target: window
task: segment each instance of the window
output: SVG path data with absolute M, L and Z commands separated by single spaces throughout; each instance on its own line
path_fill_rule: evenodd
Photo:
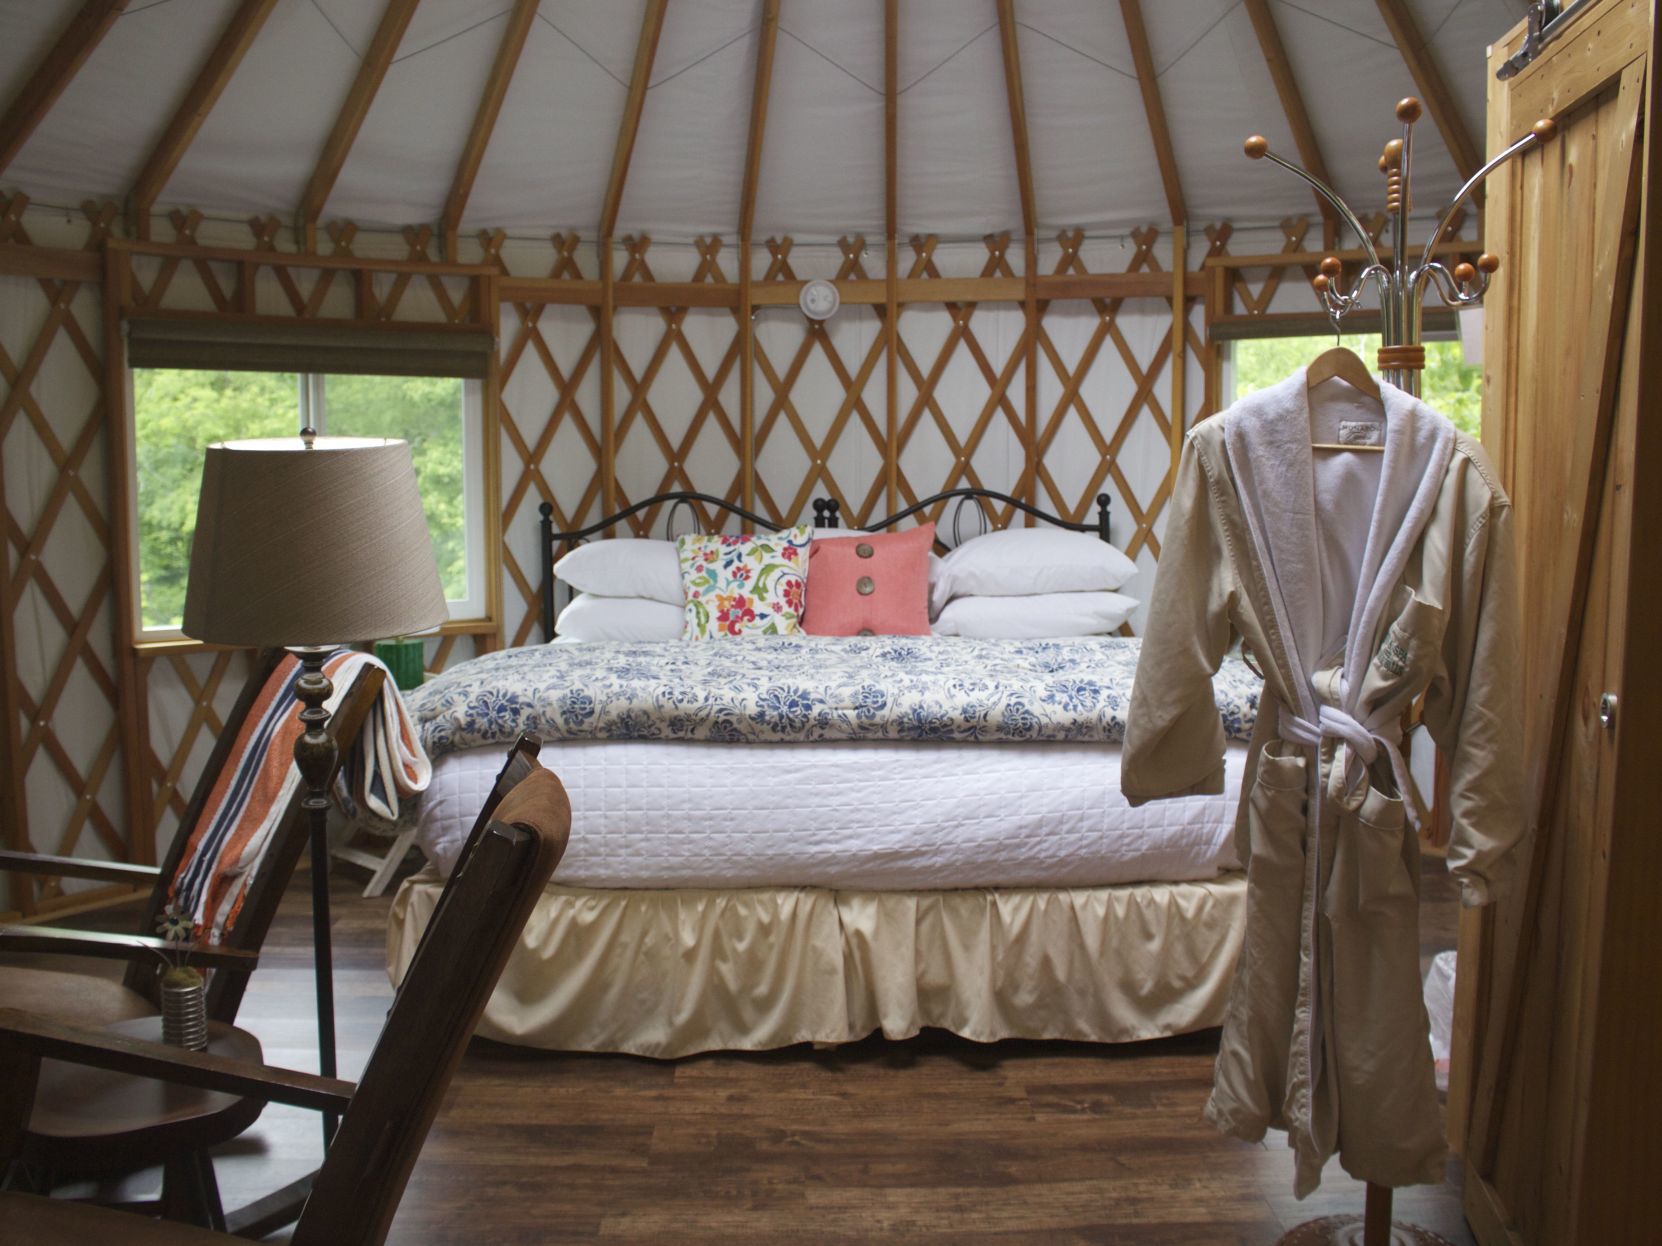
M 1458 339 L 1425 341 L 1426 367 L 1422 376 L 1422 399 L 1473 438 L 1481 435 L 1482 367 L 1465 363 Z M 1326 336 L 1246 339 L 1234 342 L 1232 354 L 1234 374 L 1233 399 L 1274 384 L 1308 363 L 1336 342 L 1332 335 Z M 1372 367 L 1381 338 L 1377 335 L 1345 334 L 1336 343 L 1351 348 Z
M 305 422 L 329 434 L 402 438 L 410 443 L 440 576 L 454 618 L 481 618 L 485 613 L 484 503 L 480 383 L 452 377 L 378 376 L 135 367 L 132 378 L 140 626 L 145 630 L 176 631 L 182 619 L 204 452 L 208 444 L 233 438 L 293 436 Z

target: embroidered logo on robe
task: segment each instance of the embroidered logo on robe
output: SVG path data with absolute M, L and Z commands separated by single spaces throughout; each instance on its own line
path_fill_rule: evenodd
M 1409 661 L 1408 647 L 1393 629 L 1388 634 L 1374 660 L 1376 666 L 1385 674 L 1392 677 L 1400 677 L 1407 672 Z

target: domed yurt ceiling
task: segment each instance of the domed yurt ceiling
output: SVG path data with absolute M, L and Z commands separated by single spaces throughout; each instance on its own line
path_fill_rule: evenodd
M 390 11 L 411 10 L 320 212 L 370 227 L 438 221 L 516 5 L 498 0 L 199 0 L 129 0 L 45 115 L 0 175 L 41 205 L 125 197 L 234 21 L 258 27 L 155 202 L 224 216 L 295 211 Z M 1255 223 L 1313 210 L 1311 194 L 1291 177 L 1241 158 L 1242 137 L 1260 131 L 1292 158 L 1299 154 L 1285 96 L 1301 99 L 1316 147 L 1343 193 L 1365 204 L 1380 195 L 1374 160 L 1393 127 L 1391 105 L 1410 92 L 1427 97 L 1433 123 L 1421 126 L 1415 181 L 1423 203 L 1444 201 L 1482 142 L 1485 46 L 1522 15 L 1524 0 L 1167 0 L 1142 6 L 1147 58 L 1165 115 L 1185 217 Z M 639 49 L 648 0 L 542 0 L 533 17 L 458 225 L 530 234 L 597 230 Z M 1174 216 L 1145 109 L 1137 52 L 1120 5 L 1093 0 L 1016 0 L 1038 230 L 1113 230 Z M 777 35 L 753 231 L 808 238 L 884 230 L 884 4 L 879 0 L 784 0 Z M 992 0 L 900 0 L 898 34 L 898 217 L 900 231 L 963 237 L 1022 227 L 997 9 Z M 678 239 L 737 231 L 762 0 L 672 0 L 665 8 L 615 231 Z M 83 5 L 81 0 L 8 0 L 0 6 L 0 92 L 13 101 Z M 1467 151 L 1451 158 L 1451 127 L 1464 133 Z M 1445 85 L 1442 99 L 1424 86 L 1428 70 Z M 1263 39 L 1266 13 L 1284 59 Z

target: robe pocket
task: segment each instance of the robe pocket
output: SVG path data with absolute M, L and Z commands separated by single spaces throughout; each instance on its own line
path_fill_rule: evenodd
M 1306 826 L 1307 760 L 1302 749 L 1285 741 L 1271 740 L 1261 750 L 1249 800 L 1250 868 L 1255 873 L 1265 868 L 1293 870 L 1295 876 L 1302 875 L 1305 855 L 1304 842 Z
M 1357 811 L 1343 815 L 1330 878 L 1323 894 L 1323 911 L 1331 918 L 1360 914 L 1380 916 L 1396 911 L 1416 912 L 1419 883 L 1413 861 L 1415 855 L 1403 800 L 1370 787 Z

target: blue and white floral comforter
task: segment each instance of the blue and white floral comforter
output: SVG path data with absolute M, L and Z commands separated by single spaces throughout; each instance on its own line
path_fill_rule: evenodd
M 406 696 L 424 745 L 431 758 L 466 748 L 510 742 L 523 730 L 547 740 L 634 739 L 770 743 L 863 740 L 962 742 L 1122 742 L 1139 648 L 1137 639 L 1114 637 L 1037 641 L 930 637 L 789 637 L 696 643 L 589 642 L 503 650 L 458 665 Z M 1213 683 L 1226 734 L 1244 742 L 1251 734 L 1261 683 L 1243 663 L 1229 657 Z

